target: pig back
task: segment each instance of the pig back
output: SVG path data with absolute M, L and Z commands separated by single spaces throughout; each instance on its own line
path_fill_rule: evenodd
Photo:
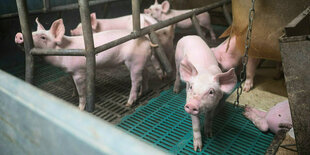
M 275 0 L 255 0 L 255 15 L 253 23 L 252 36 L 251 46 L 249 50 L 249 55 L 253 57 L 280 61 L 281 59 L 279 44 L 278 40 L 284 33 L 283 31 L 285 26 L 308 6 L 310 5 L 310 0 L 296 0 L 298 1 L 290 0 L 281 1 Z M 252 1 L 236 0 L 232 0 L 232 4 L 233 22 L 231 26 L 231 36 L 237 36 L 237 47 L 240 51 L 244 51 L 246 34 L 248 23 L 249 10 L 251 6 Z M 226 34 L 230 34 L 230 31 L 227 31 Z
M 218 66 L 218 65 L 217 61 L 213 53 L 209 47 L 199 36 L 193 35 L 192 36 L 188 36 L 184 37 L 178 42 L 179 48 L 182 48 L 183 54 L 183 56 L 186 56 L 191 63 L 195 66 L 198 72 L 205 70 L 210 67 L 213 66 Z

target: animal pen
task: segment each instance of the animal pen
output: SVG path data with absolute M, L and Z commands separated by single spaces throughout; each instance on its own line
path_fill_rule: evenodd
M 204 138 L 203 142 L 204 146 L 201 152 L 195 152 L 192 148 L 192 134 L 190 117 L 185 112 L 183 108 L 185 102 L 186 94 L 184 89 L 178 94 L 174 94 L 169 81 L 150 91 L 138 99 L 141 106 L 125 107 L 126 96 L 130 86 L 129 82 L 120 78 L 113 77 L 113 73 L 103 75 L 96 72 L 95 63 L 96 65 L 95 55 L 125 42 L 149 34 L 151 42 L 159 45 L 159 47 L 152 48 L 159 60 L 163 69 L 170 75 L 172 71 L 172 67 L 163 51 L 156 35 L 155 31 L 188 18 L 192 18 L 196 32 L 205 40 L 195 15 L 220 7 L 225 8 L 226 4 L 230 3 L 230 0 L 222 0 L 207 6 L 195 9 L 187 13 L 141 29 L 140 24 L 140 0 L 132 0 L 133 29 L 131 34 L 95 48 L 91 27 L 89 6 L 104 3 L 113 2 L 118 0 L 78 0 L 78 4 L 70 4 L 66 6 L 50 7 L 50 0 L 43 0 L 43 9 L 32 13 L 42 13 L 79 8 L 81 22 L 83 27 L 85 50 L 75 49 L 64 49 L 52 50 L 34 48 L 31 30 L 29 23 L 29 13 L 26 0 L 16 0 L 22 33 L 24 37 L 25 57 L 25 81 L 58 96 L 59 98 L 50 95 L 0 70 L 0 96 L 1 100 L 0 115 L 0 150 L 4 149 L 5 154 L 117 154 L 236 154 L 264 154 L 275 136 L 271 133 L 264 133 L 258 130 L 250 121 L 245 119 L 242 114 L 243 108 L 235 108 L 230 104 L 225 104 L 223 111 L 224 115 L 216 117 L 214 124 L 215 133 L 213 138 Z M 33 56 L 47 56 L 47 55 L 70 56 L 86 56 L 86 109 L 89 113 L 82 112 L 66 102 L 77 102 L 68 91 L 73 86 L 67 82 L 69 78 L 60 69 L 36 63 Z M 300 123 L 296 111 L 293 115 L 294 129 L 297 129 L 297 148 L 301 153 L 305 150 L 309 150 L 309 144 L 299 144 L 299 140 L 310 134 L 294 126 Z M 37 81 L 34 75 L 44 78 L 44 71 L 54 75 L 45 80 Z M 309 32 L 303 40 L 309 47 Z M 282 39 L 282 48 L 289 49 L 283 45 L 291 39 Z M 295 103 L 293 97 L 289 97 L 292 109 Z M 226 21 L 230 21 L 228 12 L 224 10 Z M 301 112 L 309 116 L 305 108 Z M 287 60 L 283 57 L 284 69 Z M 309 93 L 309 84 L 305 91 Z M 224 103 L 227 96 L 220 101 Z M 15 16 L 16 14 L 11 14 L 6 17 Z M 35 74 L 37 69 L 41 73 Z M 308 11 L 306 18 L 310 17 Z M 290 74 L 285 70 L 285 75 Z M 309 103 L 304 106 L 309 108 Z M 310 123 L 304 127 L 310 127 Z

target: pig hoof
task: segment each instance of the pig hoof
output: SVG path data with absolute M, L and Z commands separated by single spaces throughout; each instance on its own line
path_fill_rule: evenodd
M 86 105 L 79 104 L 79 108 L 82 112 L 84 110 L 85 106 Z
M 253 86 L 253 82 L 248 82 L 246 81 L 244 85 L 243 91 L 247 92 L 251 91 L 250 90 Z
M 211 138 L 213 136 L 212 131 L 204 129 L 204 134 L 207 138 Z
M 133 102 L 129 102 L 124 106 L 129 107 L 133 104 Z
M 195 151 L 197 152 L 199 148 L 199 151 L 203 150 L 202 149 L 202 143 L 201 138 L 194 138 L 193 144 L 194 150 Z

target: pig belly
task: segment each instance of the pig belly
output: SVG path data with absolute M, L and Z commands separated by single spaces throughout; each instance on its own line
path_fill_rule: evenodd
M 192 24 L 191 19 L 186 19 L 177 23 L 177 27 L 184 29 L 191 28 Z
M 256 12 L 253 24 L 253 29 L 252 33 L 251 46 L 249 50 L 249 55 L 255 58 L 261 58 L 273 60 L 281 61 L 281 58 L 278 38 L 284 34 L 283 30 L 286 25 L 299 14 L 310 5 L 310 0 L 286 1 L 280 2 L 276 0 L 269 0 L 267 1 L 255 1 L 255 8 Z M 233 16 L 232 31 L 231 36 L 237 36 L 237 43 L 240 51 L 244 51 L 244 41 L 246 37 L 246 33 L 248 25 L 248 21 L 249 9 L 252 6 L 251 1 L 237 0 L 232 0 L 232 12 Z

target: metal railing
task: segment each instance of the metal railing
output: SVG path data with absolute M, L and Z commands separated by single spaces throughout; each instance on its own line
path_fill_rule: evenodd
M 79 8 L 83 30 L 83 34 L 85 46 L 85 50 L 77 49 L 58 49 L 60 50 L 52 49 L 38 49 L 34 48 L 33 43 L 32 36 L 29 25 L 28 15 L 28 11 L 26 3 L 26 0 L 16 0 L 17 4 L 18 11 L 22 32 L 24 38 L 24 42 L 26 62 L 26 71 L 25 80 L 30 83 L 34 82 L 33 81 L 33 65 L 34 67 L 33 55 L 47 55 L 80 56 L 86 56 L 86 83 L 87 87 L 86 94 L 86 108 L 85 110 L 90 112 L 94 111 L 94 98 L 95 92 L 94 88 L 95 76 L 95 63 L 96 65 L 95 55 L 110 48 L 114 47 L 127 41 L 149 34 L 151 35 L 150 40 L 155 43 L 158 43 L 158 38 L 153 32 L 157 30 L 176 23 L 188 18 L 192 18 L 192 20 L 198 33 L 203 37 L 197 20 L 195 19 L 195 15 L 197 15 L 231 2 L 231 0 L 222 0 L 218 2 L 208 5 L 204 7 L 194 9 L 191 11 L 186 13 L 169 19 L 147 27 L 140 29 L 140 5 L 138 0 L 132 0 L 133 22 L 133 32 L 128 35 L 105 44 L 95 48 L 94 46 L 92 33 L 90 21 L 89 9 L 89 5 L 92 1 L 88 2 L 88 0 L 78 0 L 79 4 Z M 168 60 L 161 48 L 156 48 L 155 52 L 165 71 L 169 74 L 172 70 L 171 65 Z M 108 2 L 112 0 L 104 0 Z M 48 8 L 46 4 L 46 2 L 45 7 Z

